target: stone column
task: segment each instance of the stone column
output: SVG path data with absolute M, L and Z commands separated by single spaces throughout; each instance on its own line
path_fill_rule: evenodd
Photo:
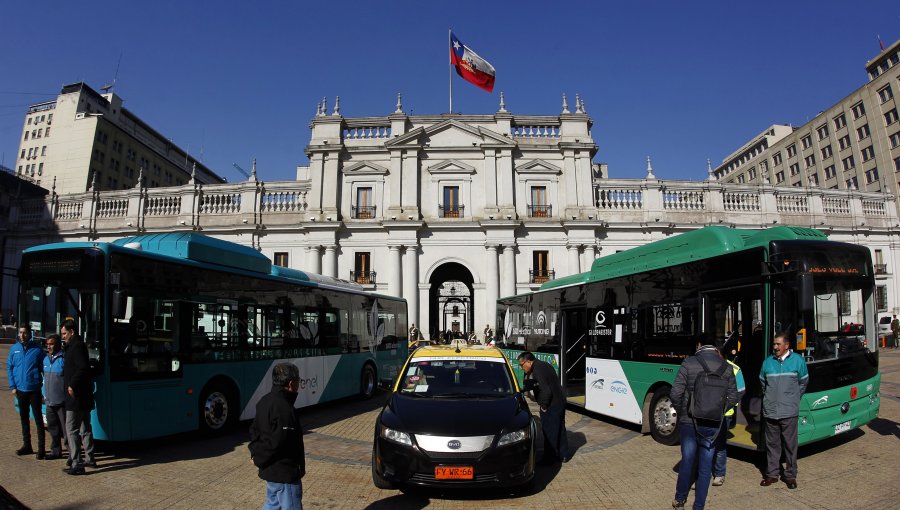
M 515 245 L 508 245 L 503 247 L 503 259 L 504 263 L 503 278 L 501 292 L 501 297 L 506 297 L 516 295 L 516 279 L 515 256 Z
M 307 248 L 307 270 L 312 273 L 321 274 L 322 272 L 322 264 L 320 250 L 320 246 L 311 246 Z
M 418 269 L 418 244 L 407 247 L 405 255 L 405 268 L 403 276 L 403 297 L 407 300 L 408 312 L 408 321 L 410 324 L 414 323 L 421 330 L 421 324 L 418 315 L 419 308 Z
M 394 296 L 401 297 L 401 261 L 400 246 L 389 246 L 388 269 L 389 274 L 388 277 L 388 294 Z
M 486 248 L 486 272 L 485 295 L 485 302 L 482 307 L 485 311 L 488 318 L 491 318 L 490 322 L 493 322 L 493 317 L 495 312 L 496 302 L 499 297 L 500 283 L 498 248 L 496 245 L 488 245 Z
M 325 247 L 325 254 L 323 264 L 323 274 L 326 276 L 337 277 L 337 247 L 333 245 L 329 245 Z
M 592 267 L 593 262 L 596 258 L 596 253 L 597 248 L 595 244 L 590 244 L 584 246 L 584 252 L 582 256 L 581 271 L 579 272 L 584 272 L 589 271 Z
M 571 244 L 567 246 L 568 252 L 568 263 L 569 275 L 579 274 L 580 272 L 579 249 L 579 245 L 573 245 Z

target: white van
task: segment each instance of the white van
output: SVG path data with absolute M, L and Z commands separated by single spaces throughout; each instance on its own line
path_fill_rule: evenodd
M 882 316 L 879 321 L 878 332 L 879 336 L 884 335 L 889 335 L 892 333 L 891 328 L 892 316 Z

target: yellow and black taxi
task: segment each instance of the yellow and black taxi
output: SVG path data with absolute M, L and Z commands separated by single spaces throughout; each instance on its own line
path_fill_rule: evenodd
M 443 487 L 505 487 L 523 485 L 533 480 L 535 464 L 535 422 L 508 362 L 499 349 L 486 346 L 467 346 L 463 340 L 452 344 L 420 347 L 411 354 L 393 387 L 389 400 L 377 418 L 372 459 L 373 482 L 379 488 L 390 489 L 400 485 Z

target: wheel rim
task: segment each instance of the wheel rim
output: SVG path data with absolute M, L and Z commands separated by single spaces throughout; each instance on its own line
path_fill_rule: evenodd
M 227 422 L 229 414 L 229 406 L 227 397 L 222 393 L 217 391 L 209 394 L 204 404 L 204 419 L 207 426 L 213 430 L 217 430 L 223 427 Z
M 677 426 L 677 417 L 676 412 L 668 396 L 658 399 L 654 411 L 654 423 L 656 428 L 659 433 L 665 436 L 671 435 L 675 430 Z
M 364 382 L 363 386 L 365 395 L 371 395 L 374 391 L 375 383 L 375 379 L 373 371 L 369 367 L 365 372 L 364 378 Z

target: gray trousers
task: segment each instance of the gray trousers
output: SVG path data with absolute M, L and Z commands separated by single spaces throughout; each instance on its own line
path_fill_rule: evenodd
M 66 410 L 66 427 L 69 451 L 69 459 L 73 468 L 82 466 L 81 454 L 82 446 L 84 446 L 85 458 L 86 462 L 91 463 L 95 461 L 91 422 L 90 421 L 90 411 L 80 410 L 74 411 L 70 410 Z
M 765 431 L 767 462 L 766 478 L 779 478 L 781 467 L 782 453 L 785 460 L 784 473 L 784 478 L 788 480 L 796 479 L 797 473 L 798 427 L 798 416 L 779 419 L 764 419 Z
M 62 451 L 62 442 L 66 437 L 66 412 L 63 405 L 46 405 L 46 426 L 51 438 L 50 453 L 53 455 L 60 455 Z

